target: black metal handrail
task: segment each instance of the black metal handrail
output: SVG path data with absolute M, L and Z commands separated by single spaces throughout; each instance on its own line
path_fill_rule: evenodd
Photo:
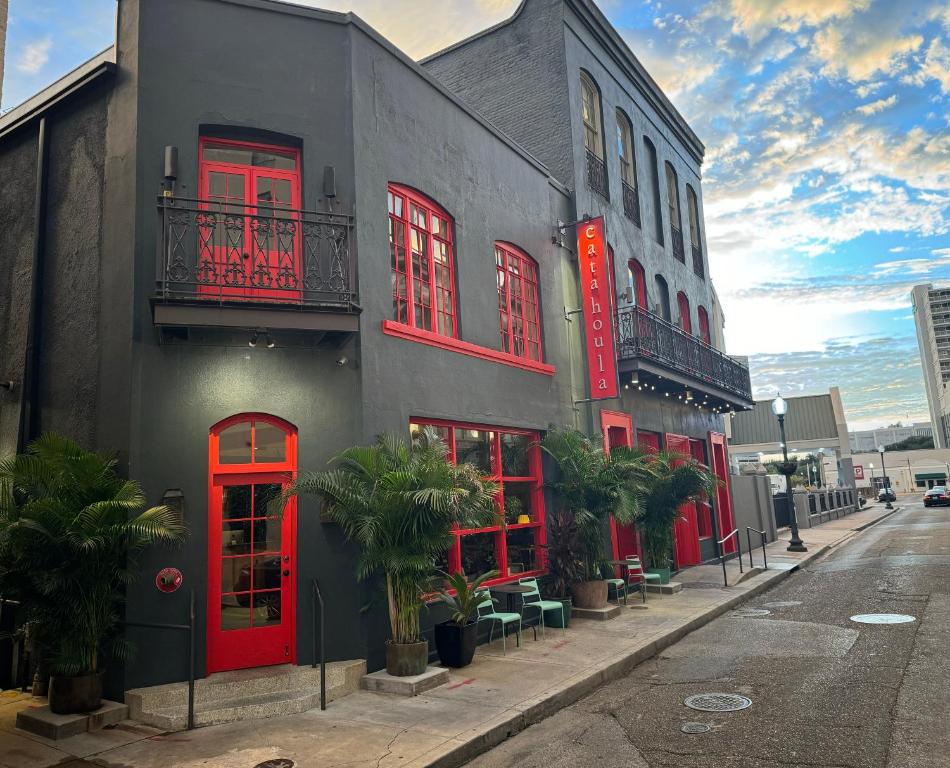
M 767 542 L 767 533 L 763 531 L 748 526 L 746 527 L 747 535 L 748 551 L 750 560 L 750 569 L 754 567 L 752 556 L 751 532 L 755 532 L 759 534 L 761 538 L 761 543 L 763 558 L 763 566 L 764 570 L 767 570 L 766 544 Z
M 749 369 L 738 361 L 726 355 L 703 341 L 640 307 L 632 306 L 619 309 L 617 315 L 618 338 L 617 351 L 619 360 L 644 358 L 675 371 L 723 389 L 751 403 L 752 395 Z
M 639 201 L 637 190 L 625 181 L 622 181 L 623 207 L 625 215 L 639 227 L 641 226 L 641 217 Z
M 609 200 L 609 193 L 606 162 L 589 149 L 586 152 L 588 184 L 595 191 L 600 194 L 605 198 Z
M 191 198 L 159 197 L 157 236 L 157 294 L 160 299 L 228 302 L 237 301 L 281 304 L 301 307 L 351 310 L 356 301 L 351 245 L 353 221 L 351 216 L 339 213 L 247 205 Z
M 741 541 L 738 536 L 738 529 L 734 529 L 726 536 L 717 542 L 719 553 L 719 559 L 723 570 L 724 586 L 728 587 L 726 564 L 726 556 L 723 552 L 723 545 L 730 539 L 735 536 L 738 555 L 738 559 L 740 570 L 740 574 L 744 573 L 742 560 Z
M 321 710 L 326 710 L 326 679 L 325 656 L 325 618 L 324 603 L 317 578 L 313 577 L 312 585 L 312 669 L 317 667 L 317 634 L 316 630 L 317 612 L 319 607 L 320 635 L 320 655 L 319 659 L 320 669 L 320 690 Z
M 188 698 L 187 729 L 192 731 L 195 726 L 195 663 L 196 659 L 195 632 L 196 612 L 194 591 L 192 588 L 189 595 L 189 621 L 187 625 L 182 624 L 141 622 L 123 622 L 124 626 L 131 627 L 187 631 L 189 635 L 189 665 Z

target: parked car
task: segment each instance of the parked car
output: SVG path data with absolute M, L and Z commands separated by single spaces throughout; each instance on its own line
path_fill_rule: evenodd
M 927 491 L 924 495 L 923 500 L 924 506 L 950 506 L 950 498 L 945 487 L 935 486 Z
M 882 488 L 878 494 L 878 502 L 891 502 L 896 501 L 896 495 L 891 488 Z

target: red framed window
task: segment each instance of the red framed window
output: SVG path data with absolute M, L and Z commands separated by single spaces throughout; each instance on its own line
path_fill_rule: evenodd
M 680 317 L 679 318 L 680 327 L 687 333 L 692 333 L 689 301 L 684 292 L 680 291 L 677 295 L 677 303 Z
M 711 345 L 711 340 L 709 320 L 707 311 L 703 306 L 699 306 L 697 311 L 698 317 L 699 331 L 701 339 L 708 345 Z
M 544 573 L 546 568 L 543 546 L 546 542 L 544 501 L 541 469 L 540 432 L 441 420 L 412 419 L 409 432 L 414 433 L 424 426 L 433 426 L 447 443 L 451 460 L 472 463 L 487 476 L 501 485 L 497 500 L 499 519 L 498 525 L 476 529 L 455 529 L 453 544 L 439 568 L 451 573 L 460 572 L 472 577 L 496 569 L 500 575 L 489 583 L 501 582 Z
M 496 242 L 495 247 L 496 274 L 501 337 L 501 349 L 505 352 L 539 362 L 541 358 L 539 311 L 538 270 L 535 260 L 519 249 L 508 243 Z
M 457 321 L 455 299 L 455 283 L 451 217 L 438 205 L 414 190 L 391 183 L 388 188 L 389 233 L 392 271 L 393 319 L 400 323 L 457 339 Z
M 197 274 L 200 294 L 229 299 L 246 300 L 300 301 L 302 293 L 300 218 L 301 198 L 299 149 L 292 147 L 201 137 L 199 144 L 199 193 L 201 210 L 207 211 L 199 231 Z
M 648 310 L 646 282 L 645 277 L 645 271 L 640 262 L 635 259 L 629 259 L 628 264 L 629 276 L 630 284 L 633 290 L 633 296 L 636 306 L 644 310 Z
M 637 444 L 639 449 L 649 453 L 655 453 L 661 450 L 662 443 L 661 434 L 656 432 L 638 429 L 636 432 Z

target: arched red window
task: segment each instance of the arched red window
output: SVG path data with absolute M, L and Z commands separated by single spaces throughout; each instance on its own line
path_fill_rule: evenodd
M 496 242 L 495 247 L 496 271 L 501 340 L 501 349 L 513 355 L 541 362 L 541 350 L 539 316 L 538 270 L 536 262 L 524 252 L 510 243 Z
M 692 333 L 689 301 L 684 292 L 680 291 L 677 295 L 677 303 L 680 316 L 679 321 L 680 326 L 686 333 Z
M 389 232 L 391 255 L 393 305 L 393 319 L 407 325 L 451 337 L 457 337 L 457 324 L 454 283 L 454 264 L 451 217 L 438 205 L 414 190 L 391 183 L 388 188 Z
M 633 296 L 636 306 L 646 311 L 649 310 L 645 277 L 645 271 L 642 265 L 635 258 L 628 261 L 629 278 L 633 291 Z
M 701 339 L 707 344 L 711 346 L 711 340 L 709 320 L 707 312 L 703 306 L 699 306 L 697 311 L 698 313 L 699 331 Z

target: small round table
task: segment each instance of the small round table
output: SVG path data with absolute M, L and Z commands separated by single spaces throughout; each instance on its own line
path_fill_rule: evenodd
M 489 587 L 489 590 L 506 595 L 508 612 L 521 614 L 522 612 L 514 609 L 514 599 L 516 595 L 522 595 L 534 592 L 534 588 L 515 582 L 511 583 L 501 584 Z M 533 632 L 534 639 L 537 640 L 537 625 L 531 625 Z

